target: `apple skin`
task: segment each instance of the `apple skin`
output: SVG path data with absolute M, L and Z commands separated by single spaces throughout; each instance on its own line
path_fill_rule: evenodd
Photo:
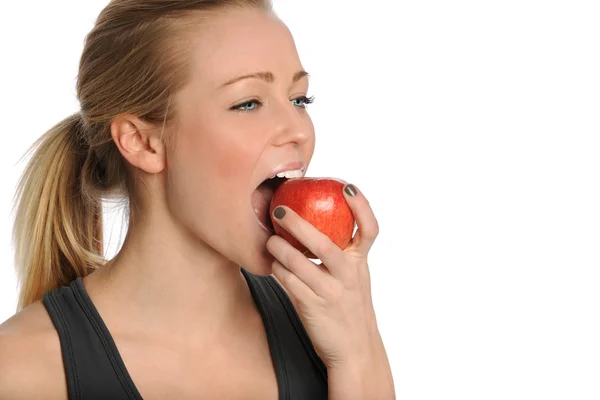
M 353 214 L 344 197 L 343 189 L 347 182 L 336 178 L 325 178 L 304 177 L 300 178 L 290 178 L 279 186 L 271 199 L 269 212 L 276 234 L 285 239 L 308 258 L 319 259 L 293 236 L 278 224 L 277 219 L 273 217 L 273 211 L 277 206 L 284 205 L 293 210 L 317 229 L 327 236 L 339 247 L 343 250 L 347 247 L 351 240 L 355 225 L 355 220 Z

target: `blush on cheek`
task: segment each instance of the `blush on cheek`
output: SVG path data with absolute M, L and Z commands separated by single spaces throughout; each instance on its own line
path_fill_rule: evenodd
M 230 182 L 242 183 L 241 180 L 250 178 L 255 162 L 256 157 L 251 155 L 247 149 L 242 148 L 243 143 L 225 143 L 213 144 L 211 153 L 209 156 L 213 164 L 212 169 L 213 175 L 222 180 Z M 228 186 L 226 182 L 224 185 Z
M 233 181 L 239 179 L 238 175 L 242 172 L 243 167 L 240 163 L 240 159 L 233 154 L 225 152 L 214 155 L 214 169 L 213 171 L 215 176 L 219 179 L 226 181 Z
M 190 166 L 191 172 L 195 175 L 204 176 L 212 183 L 218 183 L 224 190 L 250 177 L 253 171 L 256 161 L 260 154 L 256 155 L 256 140 L 247 133 L 248 127 L 225 120 L 218 115 L 213 115 L 211 107 L 207 106 L 208 111 L 203 112 L 202 117 L 196 117 L 183 129 L 180 156 L 185 158 L 185 163 Z

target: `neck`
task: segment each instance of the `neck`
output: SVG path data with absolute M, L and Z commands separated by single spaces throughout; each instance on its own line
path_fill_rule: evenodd
M 244 323 L 255 307 L 248 287 L 238 265 L 228 260 L 197 238 L 192 238 L 180 227 L 148 218 L 148 222 L 130 231 L 118 255 L 101 268 L 85 278 L 84 283 L 89 294 L 112 333 L 118 327 L 125 334 L 141 335 L 159 340 L 164 339 L 187 346 L 199 341 L 205 343 L 211 339 L 218 340 L 224 333 L 243 331 Z

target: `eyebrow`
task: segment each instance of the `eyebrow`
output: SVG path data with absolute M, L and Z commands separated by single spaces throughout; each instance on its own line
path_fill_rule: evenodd
M 260 72 L 249 74 L 244 75 L 236 77 L 226 82 L 219 87 L 221 88 L 230 85 L 245 79 L 261 79 L 267 83 L 271 83 L 275 81 L 275 77 L 273 73 L 267 71 L 263 72 Z M 295 83 L 305 76 L 308 77 L 309 73 L 303 70 L 295 73 L 292 80 L 292 83 Z

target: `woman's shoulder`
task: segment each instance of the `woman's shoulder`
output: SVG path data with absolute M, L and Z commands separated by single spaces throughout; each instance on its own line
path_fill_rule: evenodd
M 59 337 L 42 302 L 38 301 L 30 305 L 14 315 L 0 325 L 0 398 L 15 399 L 43 398 L 48 399 L 67 399 L 66 381 L 62 359 Z

